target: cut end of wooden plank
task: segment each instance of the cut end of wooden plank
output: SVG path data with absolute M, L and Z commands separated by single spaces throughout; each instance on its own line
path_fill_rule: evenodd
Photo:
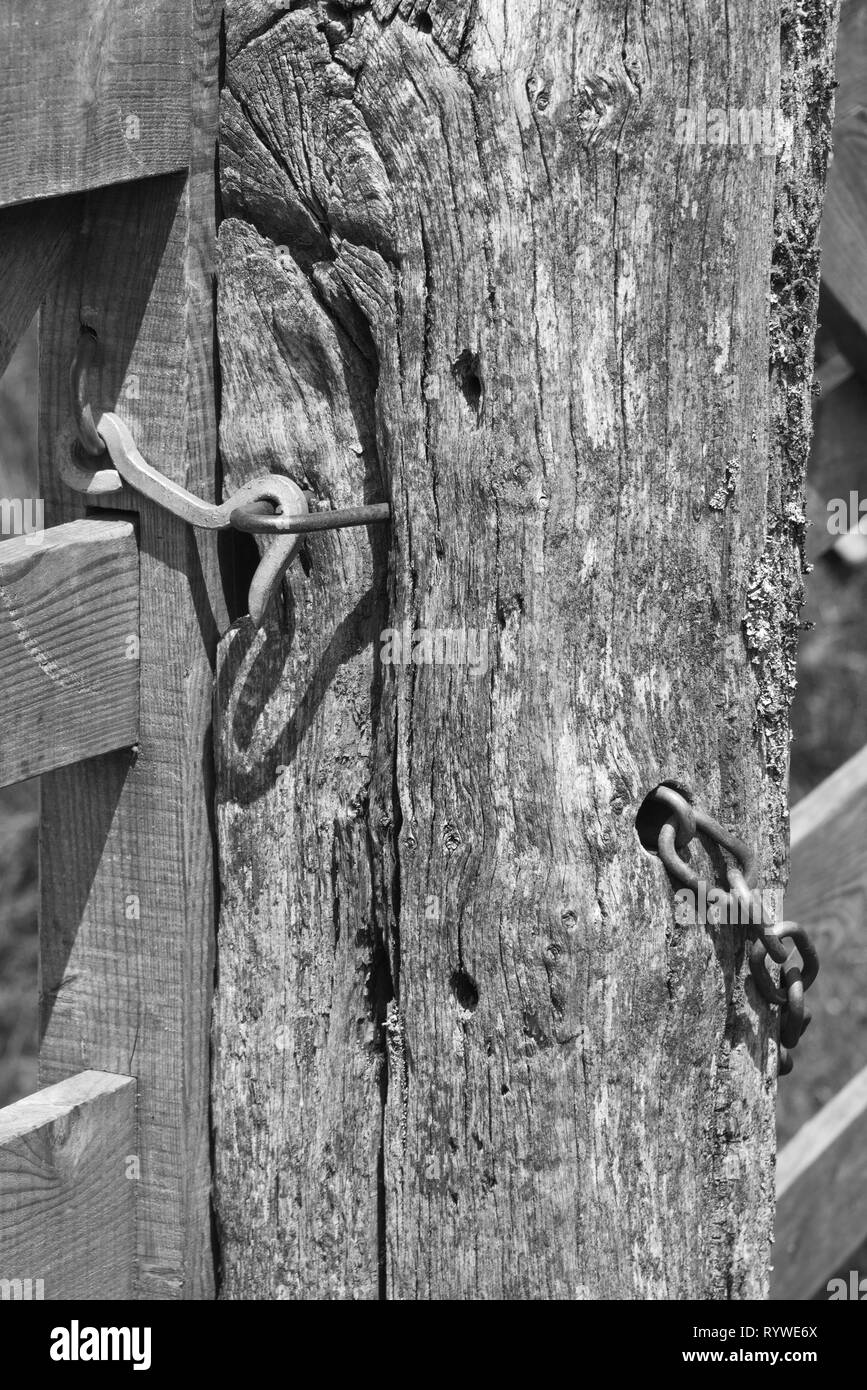
M 0 1300 L 129 1299 L 133 1294 L 135 1181 L 137 1174 L 135 1115 L 136 1082 L 133 1078 L 87 1070 L 0 1110 Z
M 138 738 L 139 674 L 139 565 L 134 527 L 127 521 L 90 519 L 17 536 L 0 544 L 0 785 L 6 785 L 91 756 L 134 745 Z

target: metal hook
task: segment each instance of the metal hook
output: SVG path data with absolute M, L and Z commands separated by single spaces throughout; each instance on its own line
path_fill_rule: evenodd
M 95 425 L 89 398 L 89 373 L 98 356 L 98 338 L 92 329 L 82 326 L 75 354 L 70 368 L 69 381 L 72 413 L 75 421 L 77 441 L 81 449 L 90 461 L 90 465 L 83 464 L 75 455 L 62 454 L 59 465 L 60 475 L 67 485 L 88 496 L 100 496 L 119 491 L 124 484 L 113 467 L 96 467 L 95 459 L 106 460 L 106 446 Z
M 221 504 L 205 501 L 165 476 L 145 460 L 138 449 L 128 428 L 119 417 L 109 411 L 100 416 L 97 427 L 119 476 L 130 486 L 157 505 L 191 525 L 212 530 L 226 530 L 232 525 L 232 514 L 240 506 L 268 500 L 278 507 L 283 515 L 299 516 L 307 514 L 307 500 L 301 488 L 285 476 L 274 474 L 250 481 Z M 249 597 L 250 617 L 261 626 L 265 611 L 301 543 L 301 536 L 285 535 L 276 538 L 265 550 L 251 583 Z
M 82 326 L 76 351 L 70 370 L 69 378 L 73 412 L 78 439 L 84 449 L 89 455 L 97 457 L 105 453 L 105 445 L 96 428 L 89 400 L 89 373 L 97 358 L 97 338 L 92 329 Z

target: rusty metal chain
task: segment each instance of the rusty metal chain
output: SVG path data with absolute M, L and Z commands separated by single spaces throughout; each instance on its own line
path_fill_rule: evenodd
M 703 836 L 722 847 L 736 862 L 726 864 L 727 890 L 715 887 L 714 904 L 734 910 L 734 916 L 727 919 L 745 927 L 750 938 L 749 967 L 758 991 L 768 1003 L 780 1007 L 779 1075 L 787 1075 L 793 1068 L 791 1053 L 809 1024 L 811 1015 L 805 1004 L 805 994 L 817 977 L 819 966 L 817 953 L 806 931 L 793 923 L 771 921 L 764 895 L 756 888 L 757 860 L 756 852 L 672 787 L 661 784 L 651 795 L 666 815 L 658 830 L 658 854 L 670 877 L 700 897 L 702 885 L 698 875 L 681 854 L 696 836 Z M 776 984 L 767 967 L 767 957 L 780 966 L 780 984 Z

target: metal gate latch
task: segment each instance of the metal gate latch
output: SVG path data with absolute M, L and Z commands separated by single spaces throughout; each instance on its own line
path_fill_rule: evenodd
M 79 442 L 94 465 L 89 469 L 70 459 L 62 462 L 61 473 L 68 485 L 93 497 L 114 492 L 126 484 L 171 514 L 196 527 L 214 530 L 234 529 L 275 538 L 262 555 L 249 589 L 249 615 L 260 626 L 270 601 L 301 544 L 303 534 L 390 521 L 391 507 L 386 502 L 346 509 L 309 513 L 308 495 L 290 478 L 274 473 L 249 481 L 220 504 L 205 501 L 159 472 L 140 453 L 129 429 L 118 415 L 105 411 L 95 423 L 87 397 L 87 374 L 96 354 L 96 336 L 87 329 L 82 331 L 70 374 L 72 404 Z M 107 453 L 112 468 L 96 467 L 96 460 Z

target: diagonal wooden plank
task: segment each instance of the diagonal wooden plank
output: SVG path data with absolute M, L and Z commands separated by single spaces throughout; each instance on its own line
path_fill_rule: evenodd
M 838 305 L 845 318 L 844 335 L 856 339 L 850 349 L 842 340 L 841 347 L 853 353 L 853 361 L 863 373 L 867 342 L 867 144 L 867 7 L 860 3 L 848 3 L 842 8 L 838 41 L 836 111 L 833 138 L 834 157 L 829 169 L 827 193 L 821 228 L 821 261 L 823 281 L 832 294 L 831 314 Z
M 134 1252 L 135 1131 L 136 1082 L 132 1078 L 86 1070 L 0 1110 L 0 1300 L 124 1299 L 132 1296 Z
M 778 1158 L 776 1239 L 771 1296 L 775 1299 L 809 1299 L 867 1234 L 867 1067 L 863 1068 L 822 1110 L 804 1125 Z
M 18 537 L 0 543 L 0 786 L 104 752 L 133 745 L 138 739 L 139 669 L 139 624 L 138 553 L 133 525 L 119 520 L 85 520 Z
M 791 867 L 784 905 L 785 918 L 799 922 L 811 933 L 821 961 L 820 975 L 808 998 L 812 1021 L 805 1042 L 796 1055 L 797 1084 L 780 1088 L 778 1099 L 778 1130 L 792 1136 L 831 1095 L 831 1090 L 847 1082 L 867 1061 L 867 998 L 852 983 L 867 967 L 867 752 L 865 747 L 795 805 L 791 813 Z M 830 1048 L 838 1061 L 833 1079 L 829 1077 L 827 1059 Z M 838 1040 L 843 1029 L 851 1044 L 841 1050 Z
M 189 156 L 190 98 L 189 4 L 168 0 L 46 0 L 4 0 L 0 10 L 0 206 L 186 168 Z

